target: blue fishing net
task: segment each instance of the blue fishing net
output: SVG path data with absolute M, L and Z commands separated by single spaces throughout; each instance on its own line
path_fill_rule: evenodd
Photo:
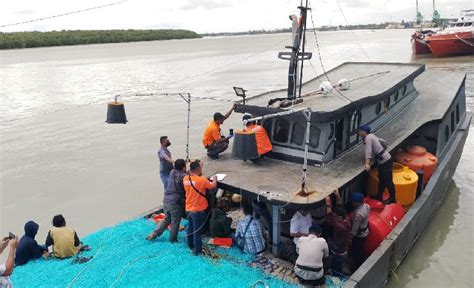
M 90 261 L 82 264 L 73 264 L 74 258 L 62 260 L 53 259 L 49 260 L 39 259 L 22 266 L 16 267 L 11 278 L 15 288 L 28 287 L 230 287 L 250 287 L 259 280 L 263 280 L 269 287 L 296 287 L 296 285 L 288 283 L 265 273 L 261 270 L 249 267 L 247 263 L 253 258 L 234 248 L 230 249 L 220 248 L 215 251 L 222 256 L 219 260 L 201 256 L 193 256 L 186 245 L 185 232 L 179 232 L 179 243 L 172 244 L 168 242 L 169 232 L 165 233 L 154 241 L 145 240 L 146 235 L 150 233 L 155 226 L 153 222 L 141 218 L 100 230 L 84 238 L 83 242 L 91 246 L 91 250 L 78 255 L 82 257 L 94 256 Z

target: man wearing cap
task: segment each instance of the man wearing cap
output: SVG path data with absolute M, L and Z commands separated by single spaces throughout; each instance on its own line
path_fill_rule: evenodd
M 258 125 L 256 121 L 247 121 L 248 120 L 252 118 L 251 114 L 247 113 L 243 115 L 243 121 L 246 121 L 246 126 L 245 131 L 247 131 L 254 132 L 256 137 L 257 150 L 259 155 L 258 159 L 253 160 L 254 162 L 259 159 L 261 158 L 272 150 L 272 145 L 269 138 L 267 133 L 264 127 L 260 125 Z
M 207 150 L 207 154 L 210 158 L 214 159 L 218 159 L 219 157 L 218 155 L 227 149 L 229 144 L 229 139 L 232 138 L 232 134 L 224 138 L 221 134 L 221 130 L 220 125 L 222 125 L 226 119 L 230 116 L 234 109 L 235 105 L 224 115 L 218 112 L 213 115 L 213 120 L 209 124 L 204 133 L 203 137 L 202 142 L 204 146 Z
M 369 226 L 368 221 L 370 210 L 369 206 L 363 202 L 365 196 L 361 193 L 352 193 L 351 198 L 352 204 L 354 208 L 352 219 L 352 226 L 351 231 L 352 237 L 352 247 L 353 271 L 357 270 L 362 264 L 365 260 L 364 248 L 366 239 L 369 234 Z
M 362 138 L 365 145 L 365 163 L 364 168 L 368 173 L 371 168 L 371 160 L 378 164 L 379 179 L 378 192 L 376 196 L 377 200 L 383 201 L 383 193 L 386 187 L 387 188 L 391 197 L 385 201 L 387 204 L 396 202 L 395 197 L 395 187 L 393 181 L 393 176 L 392 172 L 393 166 L 393 160 L 390 154 L 386 149 L 385 141 L 371 133 L 371 128 L 367 125 L 363 125 L 358 128 L 358 135 Z
M 304 236 L 299 238 L 297 251 L 299 255 L 295 263 L 294 271 L 299 280 L 302 285 L 321 285 L 325 283 L 323 263 L 323 258 L 327 258 L 329 255 L 329 249 L 326 240 L 320 236 L 322 231 L 321 227 L 317 225 L 314 225 L 309 228 L 309 236 Z

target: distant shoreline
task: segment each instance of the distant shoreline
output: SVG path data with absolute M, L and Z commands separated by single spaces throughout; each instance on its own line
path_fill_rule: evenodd
M 253 35 L 287 33 L 291 33 L 291 28 L 281 28 L 283 29 L 263 30 L 254 30 L 237 32 L 197 33 L 189 30 L 175 29 L 141 30 L 68 30 L 44 32 L 33 31 L 31 32 L 10 32 L 8 33 L 0 32 L 0 50 L 60 46 L 115 43 L 138 42 L 164 40 L 191 39 L 207 37 Z M 327 26 L 317 27 L 315 31 L 332 31 L 355 30 L 379 30 L 389 28 L 401 29 L 414 28 L 411 22 L 391 23 L 387 22 L 385 23 L 375 24 Z M 313 31 L 312 28 L 307 31 Z
M 92 44 L 119 43 L 164 40 L 187 39 L 202 38 L 201 34 L 188 30 L 181 30 L 161 29 L 159 30 L 69 30 L 45 32 L 18 32 L 4 33 L 0 32 L 0 50 L 58 46 L 66 46 Z

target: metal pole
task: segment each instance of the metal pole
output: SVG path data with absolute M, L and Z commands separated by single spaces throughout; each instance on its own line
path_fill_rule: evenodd
M 311 116 L 312 113 L 310 109 L 303 111 L 305 117 L 307 122 L 306 131 L 305 149 L 305 153 L 303 165 L 303 172 L 301 188 L 301 193 L 304 194 L 306 193 L 305 189 L 306 189 L 307 166 L 308 158 L 308 154 L 310 138 L 310 134 Z
M 272 240 L 272 252 L 274 256 L 279 257 L 281 252 L 280 233 L 280 228 L 281 216 L 280 207 L 275 205 L 272 205 L 272 236 L 271 234 Z
M 186 145 L 186 162 L 189 162 L 189 141 L 190 127 L 190 123 L 191 105 L 191 95 L 192 94 L 188 93 L 188 98 L 187 102 L 188 106 L 187 117 L 187 128 Z
M 306 0 L 306 4 L 304 12 L 304 19 L 302 19 L 301 25 L 302 25 L 301 29 L 302 37 L 302 48 L 301 55 L 303 55 L 302 59 L 301 57 L 300 74 L 299 81 L 298 85 L 299 85 L 298 97 L 301 98 L 302 85 L 303 81 L 303 73 L 304 59 L 303 59 L 305 52 L 305 42 L 306 36 L 305 38 L 306 30 L 307 8 L 308 8 L 308 0 Z M 296 94 L 295 97 L 296 99 Z

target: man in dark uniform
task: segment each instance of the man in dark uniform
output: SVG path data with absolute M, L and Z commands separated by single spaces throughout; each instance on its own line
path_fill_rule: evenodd
M 393 176 L 392 172 L 393 166 L 393 160 L 390 154 L 385 147 L 385 141 L 372 134 L 371 133 L 371 128 L 367 125 L 363 125 L 358 128 L 358 135 L 362 138 L 365 145 L 365 163 L 364 168 L 368 173 L 371 168 L 371 161 L 376 162 L 378 166 L 379 178 L 378 194 L 376 196 L 377 200 L 383 201 L 383 193 L 386 187 L 388 190 L 391 197 L 384 202 L 387 204 L 396 202 L 395 195 L 395 187 L 393 181 Z

